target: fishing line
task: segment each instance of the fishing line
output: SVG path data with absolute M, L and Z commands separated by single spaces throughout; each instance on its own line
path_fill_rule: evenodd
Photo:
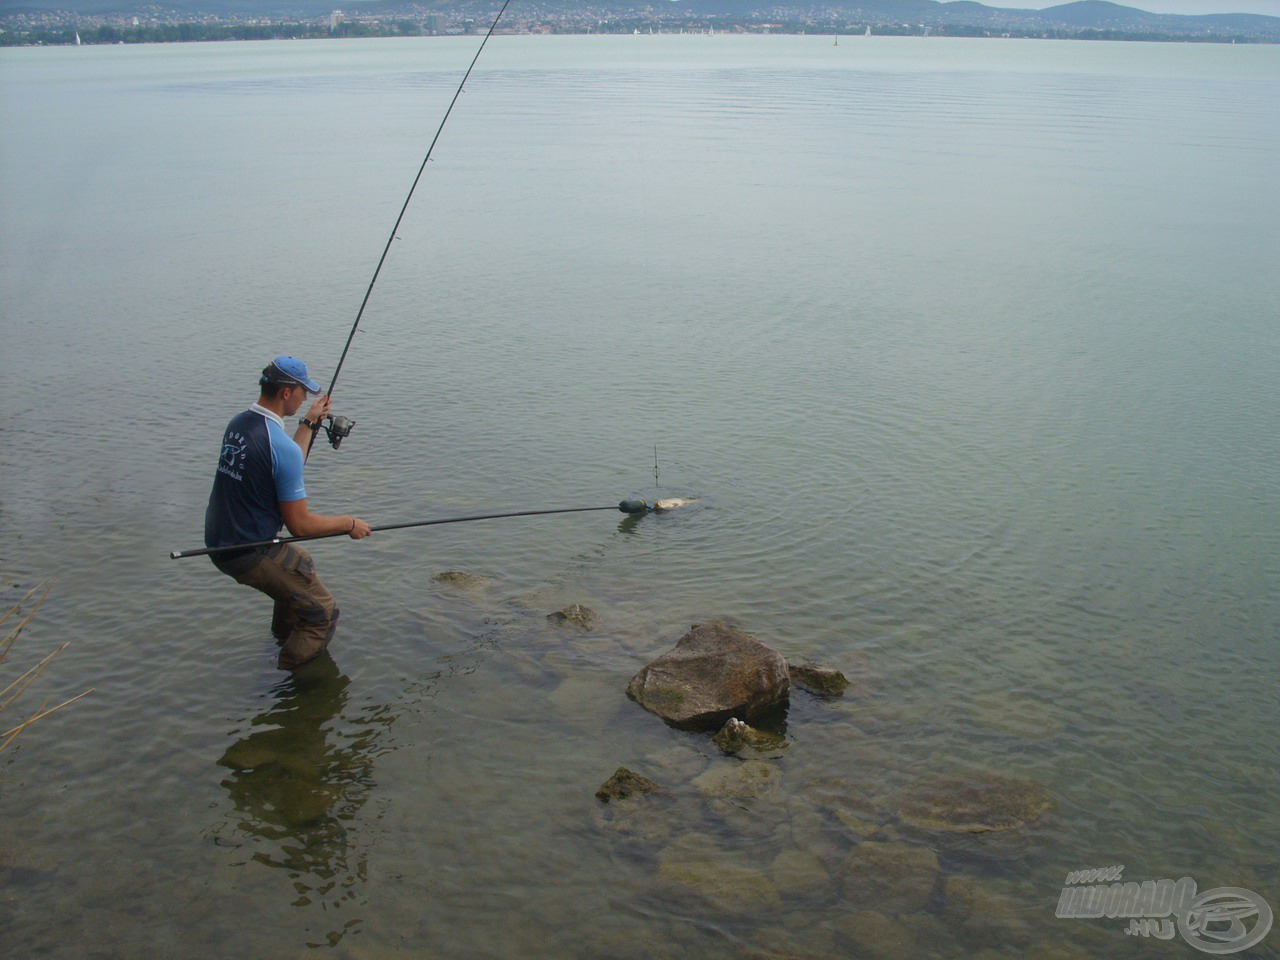
M 480 56 L 504 14 L 511 0 L 504 0 L 457 88 L 433 137 L 391 230 L 364 295 L 329 384 L 326 394 L 331 397 L 340 373 L 372 293 L 407 210 L 443 130 Z M 338 441 L 349 434 L 354 421 L 330 417 L 338 429 Z M 335 449 L 334 435 L 330 431 L 330 439 Z

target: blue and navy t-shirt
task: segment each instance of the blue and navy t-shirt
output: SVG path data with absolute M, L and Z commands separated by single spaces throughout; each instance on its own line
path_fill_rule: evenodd
M 220 458 L 206 513 L 205 543 L 208 548 L 271 539 L 277 535 L 283 522 L 278 504 L 306 498 L 303 476 L 304 457 L 300 447 L 287 435 L 280 420 L 271 412 L 256 404 L 231 420 L 224 435 Z

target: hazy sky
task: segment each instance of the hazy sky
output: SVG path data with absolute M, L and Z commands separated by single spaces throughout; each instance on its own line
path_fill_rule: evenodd
M 1191 14 L 1230 13 L 1257 13 L 1280 17 L 1280 0 L 1114 0 L 1122 5 L 1158 13 Z M 980 0 L 988 6 L 1021 9 L 1039 9 L 1060 5 L 1069 0 Z

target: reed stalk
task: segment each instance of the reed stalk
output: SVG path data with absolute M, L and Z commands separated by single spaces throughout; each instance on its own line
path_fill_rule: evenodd
M 23 618 L 0 639 L 0 667 L 4 664 L 19 635 L 30 624 L 49 593 L 51 586 L 45 586 L 44 591 L 25 615 L 21 615 L 21 607 L 39 591 L 42 584 L 33 588 L 11 607 L 0 616 L 0 626 L 20 614 Z M 58 654 L 65 650 L 69 643 L 64 643 L 0 689 L 0 721 Z M 92 692 L 92 688 L 51 707 L 47 705 L 49 701 L 45 700 L 22 721 L 0 733 L 0 752 L 7 748 L 21 732 L 31 725 Z

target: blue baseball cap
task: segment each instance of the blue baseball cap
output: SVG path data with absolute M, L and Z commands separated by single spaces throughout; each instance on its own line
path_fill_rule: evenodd
M 309 393 L 318 394 L 322 391 L 319 383 L 310 378 L 306 364 L 300 359 L 289 356 L 279 356 L 274 358 L 263 372 L 261 383 L 268 383 L 301 384 Z

